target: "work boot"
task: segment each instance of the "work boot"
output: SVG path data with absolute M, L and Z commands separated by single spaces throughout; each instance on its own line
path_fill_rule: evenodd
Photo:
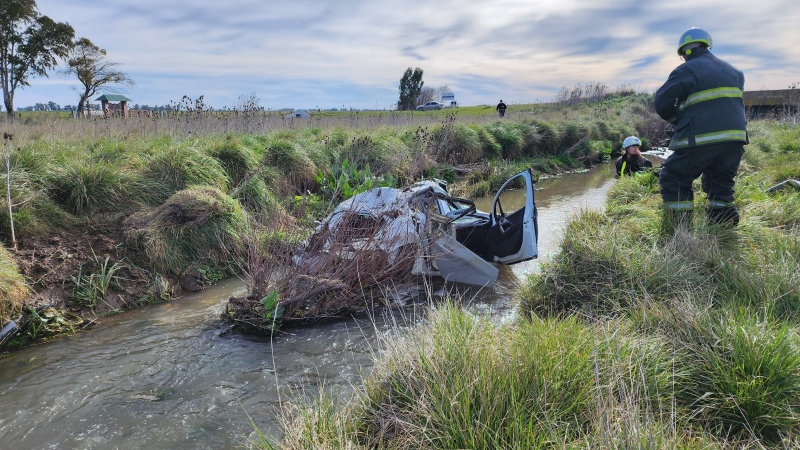
M 709 223 L 713 225 L 720 225 L 728 229 L 732 229 L 737 227 L 740 219 L 737 209 L 733 206 L 727 206 L 725 207 L 712 207 L 708 208 L 707 213 Z
M 694 211 L 690 209 L 678 210 L 666 208 L 662 210 L 662 234 L 666 236 L 673 235 L 678 228 L 681 227 L 691 230 L 693 229 L 693 221 Z

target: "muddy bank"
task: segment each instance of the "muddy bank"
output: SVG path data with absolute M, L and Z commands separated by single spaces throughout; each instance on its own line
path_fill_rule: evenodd
M 60 335 L 90 328 L 100 317 L 145 305 L 169 297 L 174 291 L 159 292 L 153 284 L 153 276 L 147 271 L 126 262 L 130 259 L 121 243 L 121 230 L 119 226 L 86 227 L 79 232 L 69 232 L 65 230 L 47 237 L 30 237 L 18 241 L 18 250 L 11 252 L 20 272 L 28 281 L 34 294 L 25 301 L 23 313 L 14 320 L 18 328 L 15 337 L 6 336 L 5 349 L 12 349 Z M 102 273 L 104 269 L 108 277 L 105 281 L 90 275 Z M 104 290 L 100 291 L 102 283 L 107 281 L 110 285 Z

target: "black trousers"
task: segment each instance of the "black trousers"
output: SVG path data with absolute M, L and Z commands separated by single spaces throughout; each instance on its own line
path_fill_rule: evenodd
M 744 150 L 744 144 L 739 142 L 729 142 L 677 150 L 663 163 L 659 176 L 660 191 L 665 207 L 670 208 L 670 204 L 685 203 L 693 200 L 692 184 L 694 180 L 701 176 L 702 188 L 712 203 L 721 204 L 732 204 L 734 197 L 734 178 L 737 173 Z

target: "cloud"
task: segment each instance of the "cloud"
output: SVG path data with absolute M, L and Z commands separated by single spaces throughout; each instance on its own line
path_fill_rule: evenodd
M 138 83 L 125 94 L 143 104 L 165 104 L 184 95 L 202 96 L 215 107 L 232 106 L 240 96 L 256 93 L 265 107 L 302 106 L 371 108 L 395 103 L 400 76 L 408 66 L 423 68 L 427 86 L 450 85 L 462 104 L 493 104 L 501 97 L 510 102 L 548 100 L 561 88 L 594 81 L 610 86 L 635 85 L 644 90 L 655 90 L 680 61 L 675 52 L 678 36 L 687 28 L 698 25 L 713 34 L 715 53 L 744 70 L 750 86 L 784 88 L 800 67 L 800 15 L 791 0 L 764 0 L 752 5 L 719 0 L 696 1 L 616 0 L 540 0 L 536 2 L 521 0 L 380 0 L 299 0 L 288 2 L 253 0 L 166 2 L 151 0 L 116 0 L 112 2 L 88 2 L 77 0 L 37 0 L 40 11 L 58 21 L 69 21 L 78 36 L 87 36 Z M 31 87 L 17 93 L 16 104 L 22 106 L 39 102 L 76 103 L 76 96 L 68 87 L 75 83 L 53 74 L 51 79 L 31 79 Z

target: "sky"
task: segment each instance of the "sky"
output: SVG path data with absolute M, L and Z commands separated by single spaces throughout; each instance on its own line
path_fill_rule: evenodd
M 118 92 L 131 99 L 131 105 L 161 105 L 180 102 L 185 95 L 194 101 L 202 96 L 205 105 L 217 109 L 240 107 L 253 97 L 263 109 L 392 109 L 399 98 L 399 82 L 406 68 L 422 68 L 425 87 L 450 87 L 460 105 L 494 105 L 502 99 L 509 105 L 551 101 L 561 88 L 602 82 L 612 91 L 623 86 L 652 94 L 681 61 L 675 52 L 679 36 L 690 27 L 704 28 L 713 38 L 713 53 L 745 72 L 745 90 L 784 89 L 800 81 L 800 9 L 794 0 L 476 0 L 93 0 L 36 0 L 40 13 L 73 26 L 77 37 L 85 37 L 108 52 L 106 56 L 137 83 Z M 30 78 L 30 86 L 16 90 L 15 108 L 52 101 L 60 105 L 77 105 L 77 80 L 55 70 L 47 77 Z

